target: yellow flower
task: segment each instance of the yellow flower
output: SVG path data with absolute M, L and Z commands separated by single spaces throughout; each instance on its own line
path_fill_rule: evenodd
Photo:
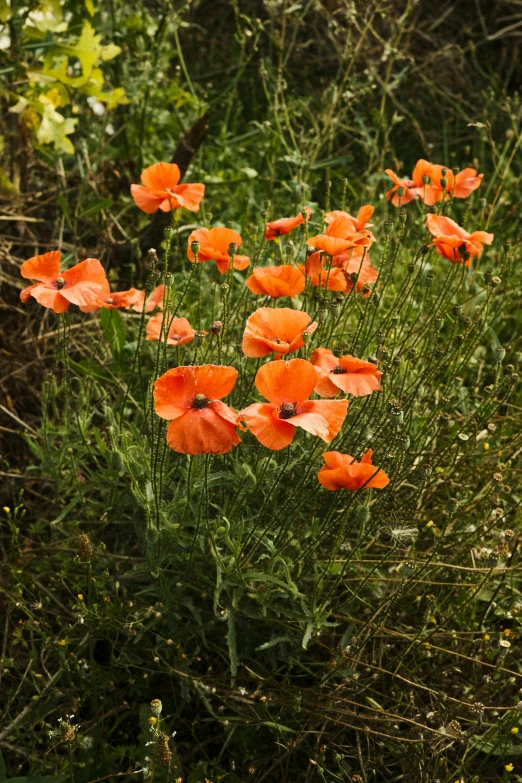
M 514 770 L 514 766 L 513 763 L 508 763 L 510 764 L 505 765 L 505 769 L 507 772 L 511 772 Z
M 511 733 L 515 735 L 518 734 L 519 730 L 520 729 L 516 726 L 515 726 L 511 728 Z
M 490 636 L 489 634 L 484 634 L 483 639 L 485 641 L 489 641 L 491 637 Z
M 158 721 L 158 720 L 156 717 L 152 716 L 151 715 L 148 719 L 149 724 L 152 726 L 156 725 Z
M 66 644 L 66 640 L 64 639 L 62 639 L 58 641 L 58 644 L 61 646 L 65 646 Z
M 485 442 L 483 447 L 485 451 L 489 450 L 490 446 L 491 445 L 487 442 Z
M 426 527 L 429 528 L 433 527 L 435 524 L 433 520 L 431 520 L 427 523 Z
M 4 505 L 3 510 L 6 514 L 10 514 L 10 507 L 6 506 L 5 507 Z
M 79 601 L 83 601 L 84 599 L 84 598 L 83 594 L 79 593 L 77 596 L 77 597 Z

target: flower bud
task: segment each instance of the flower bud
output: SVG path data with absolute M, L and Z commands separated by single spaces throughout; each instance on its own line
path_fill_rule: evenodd
M 484 198 L 480 198 L 478 201 L 478 205 L 480 210 L 484 211 L 487 205 L 487 200 Z
M 447 168 L 443 167 L 441 170 L 441 173 L 442 177 L 445 177 L 448 172 Z
M 440 180 L 440 184 L 443 189 L 446 189 L 448 184 L 448 181 L 446 177 L 442 177 Z
M 214 335 L 218 335 L 221 331 L 223 327 L 223 325 L 221 321 L 217 320 L 211 325 L 210 330 Z

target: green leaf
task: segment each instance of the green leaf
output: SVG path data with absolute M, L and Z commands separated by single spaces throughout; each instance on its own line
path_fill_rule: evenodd
M 76 372 L 84 377 L 91 377 L 106 382 L 114 384 L 117 383 L 114 378 L 104 372 L 102 367 L 98 363 L 87 360 L 80 360 L 77 362 L 68 357 L 68 365 L 76 371 Z
M 98 199 L 95 203 L 88 207 L 81 213 L 79 215 L 80 218 L 92 216 L 105 209 L 110 207 L 113 202 L 112 198 L 107 197 Z
M 118 360 L 125 343 L 125 325 L 122 315 L 116 310 L 102 309 L 100 312 L 100 319 L 103 330 L 111 351 L 112 356 L 114 360 Z

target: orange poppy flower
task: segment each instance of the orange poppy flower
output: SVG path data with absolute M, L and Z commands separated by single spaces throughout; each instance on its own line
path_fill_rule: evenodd
M 194 330 L 187 319 L 183 317 L 175 317 L 170 324 L 167 341 L 167 345 L 178 346 L 183 345 L 192 341 L 197 330 Z M 151 341 L 160 339 L 161 328 L 164 314 L 160 312 L 150 318 L 146 326 L 146 339 Z
M 234 367 L 211 365 L 181 366 L 169 370 L 154 382 L 154 394 L 155 410 L 158 416 L 169 421 L 166 438 L 168 445 L 177 452 L 194 455 L 203 453 L 222 454 L 229 452 L 241 442 L 235 428 L 238 424 L 238 415 L 220 400 L 231 392 L 236 382 L 238 372 Z
M 210 228 L 212 229 L 201 228 L 194 231 L 189 235 L 187 253 L 188 257 L 191 262 L 195 262 L 195 256 L 191 249 L 191 243 L 195 241 L 200 242 L 200 248 L 197 259 L 199 263 L 210 260 L 215 260 L 219 271 L 224 275 L 229 269 L 230 265 L 229 246 L 233 243 L 238 249 L 242 243 L 242 237 L 235 231 L 231 229 L 222 227 Z M 244 270 L 250 263 L 250 257 L 234 254 L 233 267 L 238 270 Z
M 145 298 L 145 293 L 142 291 L 135 288 L 132 288 L 125 291 L 115 292 L 111 292 L 109 296 L 102 302 L 101 306 L 106 309 L 116 309 L 125 308 L 131 306 L 137 307 L 142 306 Z
M 299 264 L 300 269 L 308 278 L 314 286 L 319 287 L 338 292 L 347 293 L 351 290 L 347 277 L 342 268 L 336 265 L 335 261 L 339 256 L 333 256 L 329 272 L 328 271 L 326 260 L 320 250 L 308 256 L 305 265 Z
M 420 198 L 426 205 L 431 206 L 442 200 L 447 200 L 452 197 L 467 198 L 473 191 L 479 187 L 484 175 L 478 175 L 475 169 L 467 168 L 455 174 L 449 169 L 438 164 L 432 164 L 424 159 L 419 159 L 412 174 L 412 180 L 404 180 L 400 181 L 392 170 L 386 168 L 386 174 L 395 182 L 394 186 L 387 194 L 387 199 L 392 201 L 395 207 L 399 205 L 398 188 L 402 186 L 406 190 L 400 200 L 400 204 L 404 205 L 416 197 Z M 441 183 L 442 178 L 446 180 L 445 188 Z M 430 180 L 424 183 L 426 177 Z
M 317 377 L 315 391 L 322 397 L 330 398 L 342 391 L 356 397 L 367 396 L 373 392 L 382 389 L 379 382 L 382 374 L 373 364 L 349 355 L 338 358 L 329 350 L 324 348 L 318 348 L 313 351 L 310 361 L 316 369 Z
M 394 186 L 386 193 L 386 197 L 395 207 L 403 206 L 419 195 L 418 191 L 418 187 L 414 181 L 409 179 L 399 179 L 396 173 L 390 169 L 385 169 L 385 173 L 392 179 Z M 403 194 L 400 197 L 398 191 L 400 187 L 404 190 Z
M 325 234 L 313 236 L 305 243 L 317 250 L 320 250 L 334 256 L 355 247 L 369 247 L 375 241 L 375 237 L 369 231 L 355 232 L 353 226 L 353 219 L 345 213 L 339 215 L 329 224 Z
M 269 403 L 255 403 L 239 413 L 239 417 L 262 445 L 274 450 L 279 450 L 286 447 L 292 442 L 295 432 L 295 427 L 299 427 L 329 443 L 339 432 L 346 416 L 348 405 L 348 400 L 329 401 L 325 400 L 313 401 L 308 399 L 312 393 L 317 379 L 315 370 L 310 363 L 302 359 L 293 359 L 288 361 L 280 360 L 269 362 L 260 368 L 255 379 L 256 388 Z
M 369 286 L 374 284 L 378 277 L 378 270 L 371 264 L 368 253 L 363 256 L 364 248 L 355 248 L 348 253 L 343 253 L 332 257 L 330 271 L 328 272 L 326 260 L 322 258 L 320 252 L 314 253 L 308 257 L 305 267 L 300 266 L 315 287 L 320 286 L 330 290 L 348 293 L 352 290 L 354 284 L 350 276 L 352 274 L 357 274 L 356 288 L 357 292 L 363 292 L 363 296 L 369 296 L 371 292 Z
M 374 213 L 374 207 L 368 204 L 361 207 L 359 210 L 356 218 L 345 212 L 340 210 L 335 210 L 326 214 L 324 219 L 328 225 L 332 224 L 338 217 L 345 217 L 351 222 L 354 232 L 359 232 L 363 231 Z
M 282 218 L 268 223 L 266 227 L 265 237 L 268 241 L 275 239 L 279 236 L 284 235 L 290 232 L 295 228 L 305 222 L 302 212 L 298 215 L 290 218 Z M 302 209 L 307 215 L 306 220 L 308 220 L 311 214 L 311 209 L 307 205 Z
M 388 485 L 390 480 L 386 473 L 372 464 L 372 452 L 370 448 L 362 457 L 360 462 L 355 460 L 352 456 L 335 451 L 322 453 L 326 464 L 318 471 L 318 481 L 329 490 L 347 489 L 353 491 L 363 488 L 377 488 L 381 489 Z
M 178 184 L 180 179 L 180 169 L 175 163 L 159 162 L 145 169 L 141 175 L 142 185 L 131 184 L 131 194 L 136 204 L 140 209 L 148 214 L 152 214 L 159 209 L 166 212 L 182 207 L 194 212 L 198 211 L 200 203 L 204 195 L 205 185 L 200 183 Z
M 303 333 L 313 334 L 317 326 L 316 322 L 311 323 L 311 317 L 305 312 L 288 308 L 280 308 L 276 309 L 263 307 L 256 310 L 247 320 L 245 331 L 243 336 L 242 347 L 243 352 L 247 357 L 254 358 L 263 357 L 274 351 L 276 358 L 298 350 L 304 345 Z
M 490 245 L 494 238 L 493 234 L 482 231 L 476 231 L 471 234 L 461 227 L 454 221 L 447 217 L 431 214 L 427 214 L 426 224 L 434 239 L 431 245 L 436 247 L 437 253 L 454 263 L 463 263 L 470 267 L 472 257 L 481 255 L 484 243 Z
M 461 198 L 466 198 L 481 185 L 484 174 L 477 175 L 477 171 L 471 168 L 467 168 L 459 172 L 455 175 L 452 170 L 437 164 L 431 166 L 429 173 L 433 188 L 437 191 L 437 198 L 430 203 L 426 198 L 425 203 L 430 205 L 443 199 L 447 200 L 452 197 Z M 443 189 L 441 182 L 442 178 L 446 179 L 446 185 Z M 446 168 L 446 174 L 441 172 Z
M 258 268 L 254 269 L 253 273 L 245 282 L 246 286 L 255 294 L 264 294 L 276 298 L 287 296 L 295 297 L 298 294 L 302 293 L 305 287 L 305 278 L 302 272 L 298 269 L 290 265 L 281 265 L 279 266 Z
M 71 303 L 78 305 L 83 312 L 90 312 L 100 308 L 100 302 L 106 299 L 110 294 L 110 288 L 103 268 L 98 259 L 89 258 L 60 273 L 61 251 L 52 251 L 45 254 L 32 257 L 23 263 L 20 270 L 22 277 L 40 281 L 23 289 L 20 294 L 21 301 L 25 303 L 31 295 L 45 307 L 53 309 L 55 313 L 62 313 L 67 310 Z
M 145 312 L 148 313 L 153 311 L 157 307 L 163 310 L 164 285 L 160 284 L 154 288 L 146 302 L 145 307 Z M 133 305 L 133 310 L 140 313 L 143 311 L 144 297 L 141 301 Z

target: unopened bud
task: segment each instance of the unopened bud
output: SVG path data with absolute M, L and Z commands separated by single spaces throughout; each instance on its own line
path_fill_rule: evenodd
M 448 184 L 448 181 L 446 177 L 442 177 L 440 180 L 440 184 L 443 189 L 446 189 Z
M 221 331 L 223 327 L 223 325 L 221 321 L 217 320 L 211 325 L 210 330 L 214 335 L 218 335 Z

